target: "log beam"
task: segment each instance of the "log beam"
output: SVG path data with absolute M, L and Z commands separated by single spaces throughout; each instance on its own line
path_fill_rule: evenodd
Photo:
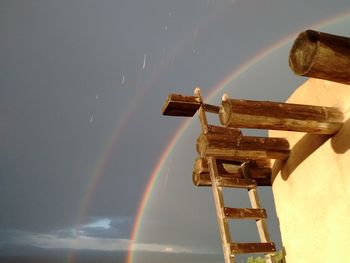
M 274 159 L 287 159 L 290 153 L 288 141 L 282 138 L 255 137 L 251 136 L 233 136 L 218 134 L 210 134 L 201 134 L 197 140 L 196 146 L 198 154 L 203 157 L 210 156 L 214 156 L 218 158 L 230 158 L 242 160 Z
M 264 160 L 250 161 L 245 163 L 239 160 L 221 160 L 217 160 L 217 165 L 219 172 L 220 176 L 225 177 L 224 179 L 231 178 L 242 178 L 251 179 L 255 180 L 258 186 L 271 186 L 271 176 L 272 172 L 268 160 Z M 194 185 L 199 186 L 211 186 L 211 182 L 208 165 L 207 159 L 203 157 L 200 157 L 195 160 L 194 169 L 192 175 Z
M 241 161 L 229 160 L 225 160 L 217 159 L 217 166 L 219 174 L 224 174 L 229 175 L 235 177 L 243 177 L 242 164 L 244 163 Z M 195 163 L 194 168 L 197 173 L 209 173 L 209 166 L 207 158 L 201 157 L 200 157 L 195 160 Z
M 350 85 L 350 38 L 329 34 L 311 30 L 308 30 L 299 34 L 294 43 L 290 52 L 289 59 L 289 65 L 293 72 L 297 75 L 323 79 Z
M 344 118 L 342 111 L 337 108 L 306 105 L 263 101 L 229 99 L 222 102 L 219 115 L 221 124 L 226 127 L 263 129 L 280 130 L 294 131 L 321 134 L 333 134 L 339 130 L 342 126 Z

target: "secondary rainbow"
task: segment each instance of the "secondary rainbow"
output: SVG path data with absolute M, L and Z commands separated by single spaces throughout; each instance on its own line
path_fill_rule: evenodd
M 175 133 L 151 173 L 151 175 L 144 192 L 136 215 L 133 229 L 131 235 L 131 242 L 129 246 L 127 257 L 125 263 L 133 263 L 133 256 L 134 246 L 137 240 L 139 231 L 142 225 L 142 220 L 147 204 L 151 197 L 152 191 L 158 180 L 160 178 L 161 172 L 168 158 L 176 144 L 193 119 L 185 120 Z M 287 36 L 279 41 L 275 44 L 261 51 L 246 62 L 242 64 L 216 85 L 215 85 L 210 93 L 205 100 L 209 102 L 214 98 L 224 89 L 229 86 L 232 81 L 245 72 L 252 66 L 271 54 L 294 40 L 297 35 L 303 29 Z M 313 25 L 307 27 L 315 29 L 341 22 L 341 21 L 350 18 L 350 11 L 346 12 L 326 20 L 324 20 Z

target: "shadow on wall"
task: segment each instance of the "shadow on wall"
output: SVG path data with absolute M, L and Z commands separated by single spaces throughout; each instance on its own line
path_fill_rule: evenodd
M 331 140 L 331 145 L 335 152 L 339 154 L 343 154 L 347 152 L 350 148 L 350 119 L 348 119 L 343 125 L 341 129 L 335 134 Z
M 337 133 L 333 135 L 311 134 L 305 134 L 294 146 L 291 150 L 289 158 L 286 161 L 276 160 L 272 168 L 273 173 L 272 183 L 279 171 L 281 171 L 281 176 L 283 180 L 288 180 L 289 177 L 297 167 L 328 140 L 331 139 L 331 145 L 334 151 L 338 154 L 343 154 L 347 152 L 350 148 L 350 119 L 348 119 L 343 125 L 341 129 Z

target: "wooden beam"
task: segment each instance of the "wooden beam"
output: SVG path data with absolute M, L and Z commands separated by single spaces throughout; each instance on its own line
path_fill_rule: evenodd
M 242 134 L 241 130 L 234 128 L 229 128 L 213 125 L 207 125 L 207 129 L 203 132 L 205 133 L 209 133 L 224 134 L 237 136 L 241 136 Z
M 197 186 L 211 186 L 211 181 L 209 173 L 209 166 L 207 158 L 201 157 L 200 157 L 195 160 L 193 175 L 192 177 L 193 179 L 193 183 Z M 243 173 L 242 168 L 241 166 L 242 162 L 229 160 L 216 160 L 216 164 L 218 171 L 220 177 L 224 177 L 226 176 L 230 178 L 243 178 Z
M 244 179 L 240 178 L 231 177 L 226 175 L 219 174 L 218 177 L 218 183 L 221 187 L 238 188 L 245 188 L 249 189 L 254 187 L 257 186 L 272 186 L 271 179 L 271 177 L 267 178 L 252 178 L 254 177 Z M 193 170 L 192 176 L 193 184 L 200 187 L 207 187 L 211 186 L 210 174 L 208 173 L 197 173 Z
M 229 175 L 235 177 L 243 177 L 242 166 L 241 168 L 242 162 L 238 161 L 230 160 L 217 159 L 216 161 L 217 163 L 217 167 L 219 174 Z M 198 157 L 195 161 L 194 168 L 197 173 L 209 173 L 208 162 L 207 158 L 203 157 Z
M 229 158 L 250 160 L 263 159 L 281 159 L 283 160 L 288 158 L 290 152 L 289 148 L 289 144 L 287 140 L 282 138 L 255 137 L 251 136 L 232 136 L 208 133 L 209 134 L 202 134 L 198 137 L 196 145 L 197 151 L 200 156 L 215 156 L 218 158 Z
M 219 172 L 219 176 L 224 177 L 225 181 L 229 181 L 229 178 L 242 178 L 251 179 L 255 180 L 258 186 L 271 186 L 271 168 L 269 168 L 269 164 L 266 160 L 250 161 L 244 164 L 244 170 L 243 167 L 243 161 L 233 160 L 223 160 L 219 159 L 217 162 L 217 167 Z M 209 172 L 207 158 L 200 157 L 195 160 L 194 169 L 192 175 L 194 185 L 206 187 L 211 186 L 211 182 Z M 223 187 L 229 187 L 229 185 L 223 185 Z M 248 174 L 243 174 L 243 169 L 246 173 Z M 235 184 L 233 181 L 231 184 Z
M 290 52 L 289 59 L 289 65 L 293 72 L 298 75 L 329 80 L 350 85 L 350 38 L 346 37 L 329 34 L 311 30 L 308 30 L 299 34 L 294 43 Z
M 221 124 L 226 127 L 264 129 L 293 131 L 322 134 L 332 134 L 336 132 L 342 127 L 344 116 L 340 109 L 332 107 L 324 107 L 307 105 L 284 103 L 265 101 L 239 100 L 235 99 L 229 99 L 225 101 L 222 101 L 219 116 Z
M 241 208 L 233 208 L 225 207 L 224 209 L 224 213 L 225 217 L 232 219 L 263 219 L 267 218 L 266 210 L 264 209 Z
M 270 163 L 270 160 L 253 160 L 251 161 L 245 165 L 245 168 L 246 176 L 256 181 L 258 186 L 272 186 L 271 175 L 272 177 L 272 171 Z
M 192 117 L 200 107 L 201 106 L 201 102 L 194 96 L 185 96 L 178 94 L 170 94 L 167 98 L 163 106 L 162 110 L 162 114 L 164 115 L 173 116 Z
M 255 180 L 249 179 L 244 179 L 232 177 L 226 175 L 218 174 L 217 179 L 217 183 L 220 187 L 235 188 L 241 188 L 250 189 L 256 187 L 257 183 Z M 201 187 L 208 187 L 212 185 L 211 183 L 210 174 L 208 173 L 203 173 L 199 174 L 194 171 L 193 174 L 193 181 L 194 185 Z M 264 185 L 268 185 L 267 181 Z
M 195 186 L 204 187 L 208 187 L 212 185 L 211 183 L 210 174 L 208 173 L 198 173 L 195 171 L 193 171 L 192 176 L 193 183 Z

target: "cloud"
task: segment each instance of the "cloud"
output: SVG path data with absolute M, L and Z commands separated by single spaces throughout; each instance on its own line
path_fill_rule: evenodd
M 131 240 L 125 237 L 127 235 L 125 229 L 132 226 L 132 218 L 123 216 L 106 217 L 91 217 L 89 221 L 83 224 L 72 227 L 65 228 L 43 233 L 13 230 L 0 231 L 2 238 L 0 238 L 0 245 L 5 244 L 28 245 L 46 249 L 64 249 L 87 250 L 112 251 L 126 251 L 130 249 Z M 167 243 L 163 244 L 156 242 L 140 242 L 133 244 L 132 251 L 143 252 L 178 253 L 189 253 L 206 254 L 211 253 L 202 248 L 198 248 L 179 244 L 175 244 Z
M 30 245 L 42 248 L 53 249 L 59 249 L 63 248 L 68 249 L 87 250 L 114 251 L 124 251 L 128 250 L 131 241 L 128 239 L 106 238 L 96 237 L 91 237 L 83 235 L 78 235 L 75 237 L 69 237 L 71 236 L 64 237 L 52 234 L 32 234 L 21 240 L 17 240 L 16 244 L 25 245 Z M 199 252 L 193 250 L 193 249 L 175 245 L 164 244 L 144 243 L 136 243 L 133 247 L 133 251 L 157 252 L 176 253 L 190 253 Z
M 84 228 L 100 228 L 107 229 L 111 228 L 111 224 L 112 220 L 108 218 L 101 218 L 96 221 L 82 226 Z
M 76 249 L 80 250 L 85 249 L 97 250 L 106 251 L 114 251 L 127 250 L 130 240 L 126 239 L 100 238 L 81 235 L 77 235 L 76 237 L 60 237 L 56 235 L 50 234 L 34 234 L 30 236 L 23 240 L 20 240 L 16 243 L 23 245 L 29 245 L 36 246 L 42 248 L 51 248 L 49 249 L 57 248 L 61 248 Z
M 89 220 L 90 222 L 76 226 L 72 229 L 78 234 L 93 237 L 110 238 L 125 239 L 129 237 L 133 222 L 131 217 L 121 216 L 114 216 L 110 217 L 93 217 Z
M 131 242 L 131 239 L 117 238 L 112 238 L 88 236 L 83 230 L 69 229 L 65 229 L 49 233 L 38 233 L 13 230 L 0 231 L 3 237 L 0 241 L 0 245 L 7 244 L 24 245 L 28 245 L 46 249 L 64 249 L 87 250 L 112 251 L 127 251 Z M 183 246 L 168 244 L 146 243 L 135 243 L 132 248 L 133 251 L 146 252 L 187 253 L 198 253 L 197 249 L 190 248 Z M 100 227 L 100 225 L 88 224 L 90 229 L 99 228 L 106 230 L 103 223 Z M 13 237 L 10 239 L 4 238 L 6 237 Z M 97 227 L 90 227 L 95 226 Z

